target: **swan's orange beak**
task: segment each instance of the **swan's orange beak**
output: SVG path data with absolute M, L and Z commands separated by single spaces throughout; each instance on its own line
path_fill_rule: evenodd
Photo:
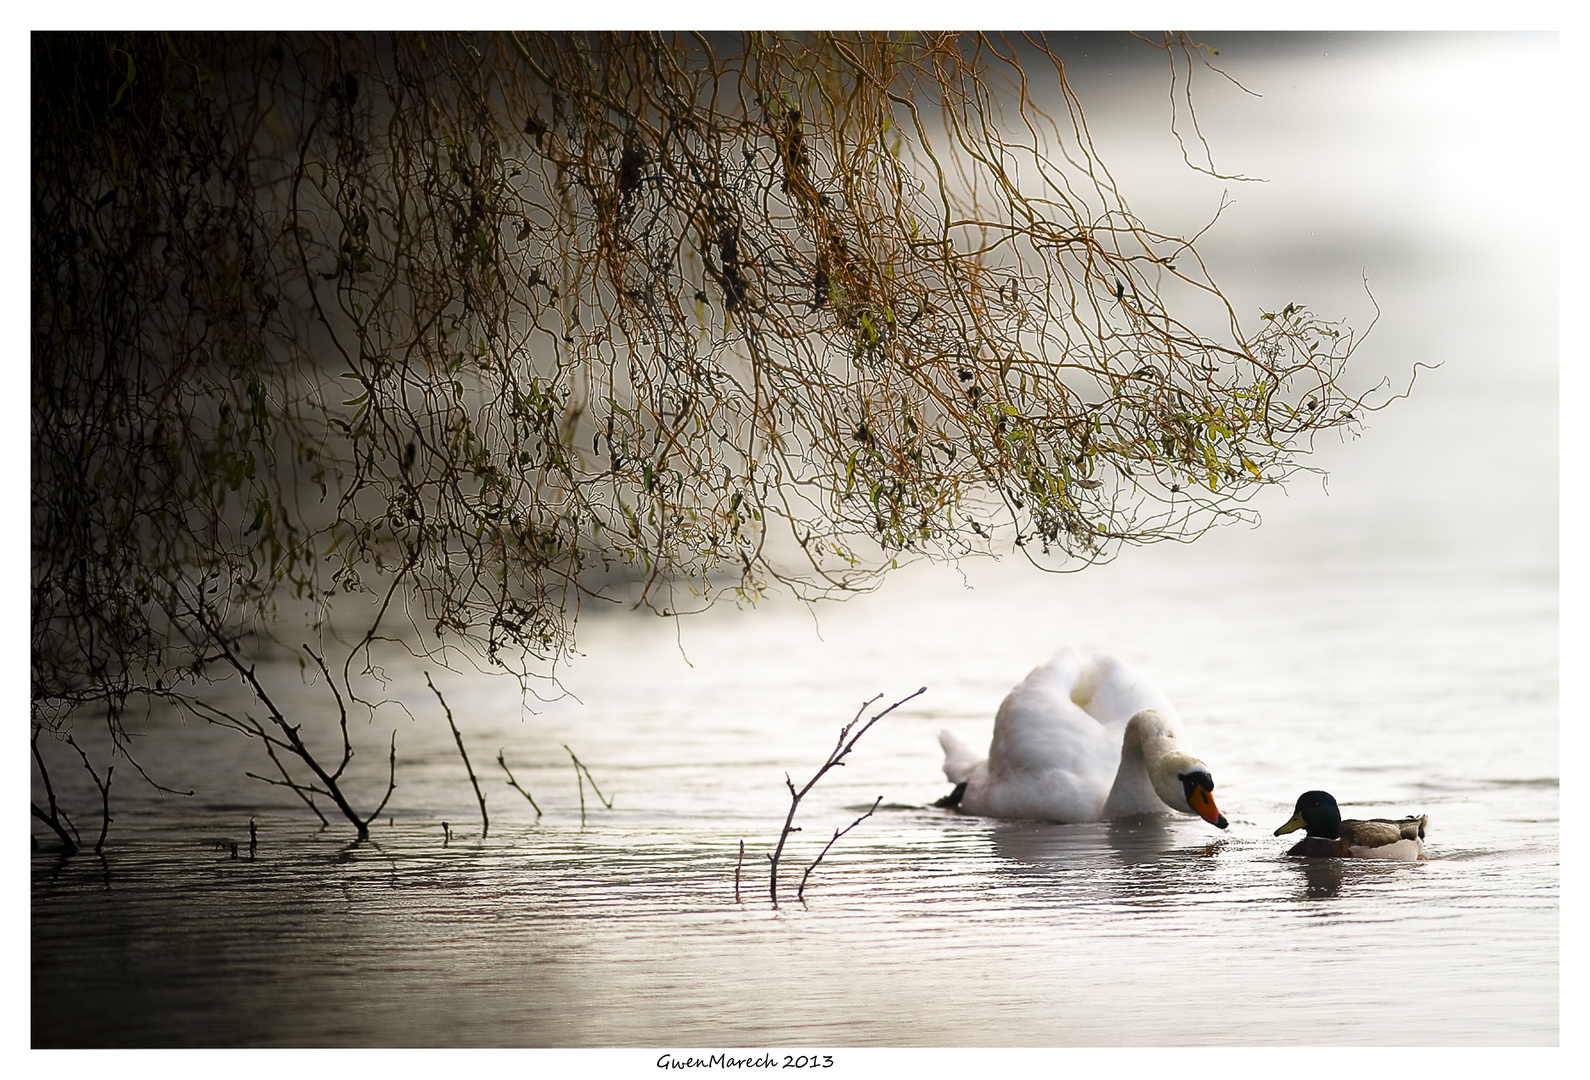
M 1187 800 L 1195 812 L 1205 820 L 1219 828 L 1224 829 L 1228 827 L 1228 821 L 1219 810 L 1214 801 L 1210 790 L 1200 786 L 1194 786 Z

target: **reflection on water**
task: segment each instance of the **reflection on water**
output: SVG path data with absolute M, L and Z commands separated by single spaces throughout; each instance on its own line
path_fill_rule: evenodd
M 437 678 L 463 729 L 493 813 L 487 841 L 455 746 L 420 672 L 395 664 L 386 694 L 401 705 L 355 733 L 354 796 L 373 806 L 385 784 L 385 740 L 397 730 L 398 793 L 365 845 L 314 828 L 301 805 L 241 775 L 269 769 L 234 735 L 155 714 L 142 728 L 145 766 L 192 799 L 165 797 L 116 774 L 112 839 L 103 859 L 32 857 L 33 1038 L 37 1046 L 1057 1046 L 1295 1044 L 1550 1044 L 1558 1041 L 1558 830 L 1554 314 L 1533 318 L 1550 281 L 1523 290 L 1506 252 L 1457 260 L 1386 233 L 1404 261 L 1377 295 L 1386 312 L 1365 362 L 1448 361 L 1415 397 L 1376 417 L 1361 443 L 1321 449 L 1331 494 L 1305 482 L 1262 505 L 1264 528 L 1127 554 L 1084 574 L 1046 579 L 1014 564 L 970 566 L 971 591 L 955 573 L 908 570 L 876 595 L 816 613 L 775 601 L 756 613 L 716 612 L 676 627 L 637 617 L 586 618 L 569 685 L 578 697 L 530 710 L 492 679 Z M 1111 650 L 1154 672 L 1218 780 L 1229 832 L 1178 817 L 1067 825 L 978 820 L 930 807 L 945 792 L 936 731 L 984 743 L 1004 691 L 1060 644 Z M 1350 817 L 1430 814 L 1429 861 L 1409 865 L 1290 860 L 1273 832 L 1308 788 L 1332 790 Z M 881 795 L 885 806 L 836 845 L 810 878 L 804 903 L 767 904 L 766 860 L 788 804 L 783 775 L 810 776 L 862 699 L 929 689 L 883 723 L 805 801 L 786 859 L 785 896 L 828 838 Z M 1306 291 L 1317 310 L 1352 302 L 1359 278 L 1262 245 L 1262 226 L 1234 244 Z M 1273 102 L 1368 99 L 1361 64 L 1345 89 L 1314 65 L 1247 72 Z M 581 813 L 567 743 L 615 803 Z M 545 814 L 479 767 L 501 747 Z M 321 687 L 300 686 L 290 705 L 306 722 L 329 721 Z M 63 761 L 57 791 L 80 807 L 98 800 Z M 1255 129 L 1272 141 L 1293 129 L 1282 115 Z M 261 848 L 246 858 L 249 818 L 259 821 Z M 1209 992 L 1186 992 L 1189 965 L 1201 971 Z M 1507 446 L 1485 445 L 1475 431 L 1507 431 Z M 741 839 L 747 847 L 737 904 L 734 873 Z M 1379 206 L 1412 231 L 1423 219 Z
M 811 667 L 777 709 L 745 710 L 784 666 L 785 653 L 768 648 L 766 660 L 702 674 L 719 699 L 699 721 L 719 753 L 712 765 L 691 764 L 700 730 L 676 728 L 671 708 L 613 707 L 592 730 L 579 708 L 522 723 L 513 711 L 473 729 L 483 746 L 516 739 L 530 761 L 575 738 L 616 806 L 580 817 L 573 777 L 525 768 L 548 813 L 537 822 L 506 787 L 491 795 L 493 831 L 481 841 L 447 729 L 410 730 L 398 791 L 413 793 L 365 844 L 308 829 L 300 811 L 259 813 L 261 846 L 253 861 L 215 841 L 247 837 L 246 790 L 156 818 L 135 815 L 106 859 L 34 857 L 34 1043 L 42 1045 L 515 1045 L 552 1046 L 1364 1044 L 1545 1044 L 1557 1040 L 1557 786 L 1532 775 L 1534 755 L 1510 756 L 1484 738 L 1448 737 L 1429 770 L 1412 763 L 1352 781 L 1353 769 L 1291 757 L 1199 707 L 1186 720 L 1229 781 L 1228 832 L 1191 818 L 1153 817 L 1071 825 L 981 820 L 927 805 L 943 788 L 934 733 L 943 722 L 985 725 L 997 688 L 979 716 L 946 716 L 925 706 L 871 732 L 843 772 L 813 790 L 786 858 L 785 897 L 827 837 L 880 793 L 891 798 L 813 871 L 803 903 L 767 904 L 765 860 L 781 820 L 782 770 L 815 766 L 847 712 L 816 707 L 833 668 Z M 1272 830 L 1321 767 L 1336 790 L 1382 792 L 1388 802 L 1355 813 L 1430 812 L 1430 860 L 1419 865 L 1292 860 Z M 604 627 L 629 676 L 644 686 L 672 648 L 638 620 Z M 1411 725 L 1426 706 L 1396 706 L 1387 686 L 1369 681 L 1350 704 L 1382 702 L 1386 719 Z M 1550 708 L 1513 710 L 1508 738 L 1551 731 Z M 825 631 L 846 654 L 878 628 L 869 618 Z M 236 747 L 184 758 L 196 773 L 236 770 Z M 1377 730 L 1356 706 L 1330 725 L 1351 743 Z M 1181 990 L 1188 963 L 1212 979 L 1209 996 L 1188 998 Z M 739 839 L 748 840 L 739 904 L 733 898 Z M 1515 775 L 1493 784 L 1472 781 L 1480 764 Z M 721 631 L 744 644 L 749 625 L 725 618 Z M 493 712 L 484 697 L 458 713 L 479 717 Z M 979 695 L 947 682 L 944 698 Z M 1429 704 L 1438 730 L 1448 702 Z
M 1005 859 L 1040 866 L 1055 863 L 1097 871 L 1113 866 L 1157 863 L 1162 861 L 1184 859 L 1195 852 L 1167 817 L 1145 815 L 1109 821 L 1065 825 L 1031 822 L 1000 822 L 992 835 L 994 853 Z M 1210 828 L 1210 845 L 1218 843 L 1218 835 Z
M 1305 899 L 1314 899 L 1338 896 L 1347 866 L 1343 861 L 1331 859 L 1299 859 L 1299 870 L 1305 884 L 1298 897 Z
M 875 827 L 835 850 L 813 875 L 804 904 L 767 905 L 764 876 L 747 875 L 740 905 L 733 901 L 734 845 L 707 821 L 669 826 L 644 813 L 587 824 L 505 825 L 486 842 L 422 826 L 385 826 L 363 845 L 273 828 L 255 861 L 170 835 L 139 840 L 102 862 L 84 858 L 35 867 L 35 1045 L 1094 1045 L 1350 1043 L 1538 1043 L 1555 1041 L 1556 862 L 1549 848 L 1405 865 L 1289 860 L 1262 827 L 1234 820 L 1230 836 L 1212 839 L 1202 822 L 1165 819 L 1074 825 L 979 821 L 925 808 L 880 812 Z M 1207 999 L 1182 994 L 1189 963 L 1213 980 Z

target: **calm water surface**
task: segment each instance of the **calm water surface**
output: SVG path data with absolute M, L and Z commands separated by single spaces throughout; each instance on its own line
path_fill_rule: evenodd
M 1352 444 L 1321 446 L 1330 494 L 1308 479 L 1260 506 L 1266 525 L 1138 552 L 1078 575 L 1043 576 L 1015 562 L 906 570 L 875 595 L 812 612 L 784 600 L 673 624 L 626 614 L 586 617 L 566 699 L 525 709 L 513 687 L 409 664 L 391 667 L 390 705 L 357 731 L 353 789 L 370 806 L 384 787 L 386 738 L 397 731 L 399 785 L 389 813 L 362 845 L 242 773 L 269 769 L 258 748 L 229 733 L 152 715 L 141 740 L 145 767 L 192 799 L 162 798 L 117 768 L 113 837 L 104 859 L 32 857 L 32 1033 L 35 1046 L 347 1046 L 736 1047 L 1304 1045 L 1555 1045 L 1559 1038 L 1559 804 L 1554 241 L 1454 256 L 1437 228 L 1391 210 L 1406 232 L 1320 211 L 1318 227 L 1380 274 L 1376 296 L 1387 312 L 1365 357 L 1369 380 L 1420 361 L 1447 363 Z M 985 745 L 1002 694 L 1059 645 L 1103 648 L 1153 672 L 1182 713 L 1187 741 L 1212 768 L 1229 832 L 1181 817 L 1067 826 L 982 820 L 941 811 L 940 727 Z M 1300 864 L 1271 833 L 1306 788 L 1332 790 L 1349 816 L 1430 814 L 1429 860 L 1415 864 Z M 1321 311 L 1361 303 L 1359 268 L 1309 262 L 1306 248 L 1266 245 L 1262 198 L 1251 222 L 1234 212 L 1231 236 L 1252 241 L 1253 304 L 1286 302 L 1264 286 L 1296 284 Z M 878 724 L 803 804 L 777 910 L 768 903 L 766 862 L 789 802 L 783 778 L 808 779 L 863 699 L 902 697 L 922 685 L 928 692 Z M 1340 72 L 1313 61 L 1317 86 L 1370 134 L 1372 111 L 1361 65 Z M 478 809 L 424 670 L 447 694 L 487 793 L 492 829 L 482 840 Z M 300 682 L 295 663 L 270 670 L 298 715 L 329 723 L 324 688 Z M 882 796 L 883 806 L 836 845 L 795 902 L 800 875 L 828 838 Z M 92 793 L 60 757 L 57 784 L 83 821 Z M 580 792 L 565 743 L 587 764 L 613 809 Z M 539 819 L 494 764 L 499 749 L 545 812 Z M 1306 205 L 1284 216 L 1293 240 L 1312 229 Z M 261 826 L 257 857 L 245 857 L 249 817 Z
M 523 718 L 515 696 L 478 680 L 443 684 L 486 781 L 493 826 L 487 840 L 444 721 L 413 672 L 396 684 L 416 718 L 397 720 L 401 765 L 392 818 L 364 845 L 306 828 L 303 815 L 238 778 L 241 753 L 223 731 L 157 729 L 148 741 L 181 747 L 174 782 L 201 789 L 182 806 L 126 805 L 106 860 L 34 858 L 34 1037 L 40 1045 L 493 1045 L 563 1046 L 1356 1044 L 1553 1044 L 1557 1038 L 1558 811 L 1552 591 L 1509 581 L 1321 565 L 1288 586 L 1281 567 L 1245 564 L 1244 582 L 1218 590 L 1248 621 L 1208 614 L 1209 566 L 1180 557 L 1153 574 L 1127 563 L 1059 581 L 997 571 L 971 593 L 933 573 L 897 598 L 824 614 L 822 640 L 799 608 L 707 617 L 685 629 L 686 667 L 673 634 L 642 618 L 593 622 L 570 684 L 584 697 Z M 1076 638 L 1126 640 L 1172 690 L 1195 748 L 1213 766 L 1229 832 L 1179 817 L 1067 826 L 968 819 L 927 805 L 945 790 L 934 733 L 942 726 L 985 739 L 998 698 L 1068 625 Z M 1304 787 L 1327 787 L 1360 816 L 1421 810 L 1432 817 L 1430 859 L 1419 864 L 1300 864 L 1270 834 Z M 787 803 L 781 776 L 809 777 L 866 692 L 908 693 L 910 672 L 929 692 L 878 725 L 804 805 L 779 910 L 768 904 L 765 862 Z M 827 838 L 882 795 L 886 805 L 838 844 L 793 903 L 800 872 Z M 568 742 L 615 803 L 604 810 L 589 789 L 583 826 Z M 546 812 L 539 822 L 490 761 L 500 746 Z M 248 816 L 259 817 L 263 845 L 253 862 L 214 847 L 218 837 L 245 842 Z M 383 734 L 373 733 L 367 759 L 373 794 Z M 735 868 L 741 838 L 748 848 L 736 903 Z

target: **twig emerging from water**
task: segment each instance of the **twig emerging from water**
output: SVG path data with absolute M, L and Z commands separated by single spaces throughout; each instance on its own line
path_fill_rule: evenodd
M 468 758 L 462 737 L 444 697 L 431 680 L 429 673 L 424 673 L 428 685 L 437 697 L 443 708 L 479 804 L 483 822 L 482 839 L 486 837 L 489 831 L 489 819 L 487 813 L 486 801 Z
M 809 865 L 804 873 L 797 891 L 797 900 L 803 900 L 804 886 L 811 873 L 837 840 L 857 826 L 874 812 L 881 803 L 881 794 L 875 801 L 872 807 L 843 830 L 836 829 L 833 836 L 815 860 Z
M 770 863 L 770 896 L 774 907 L 777 907 L 777 877 L 779 860 L 789 835 L 799 829 L 792 824 L 801 800 L 829 770 L 844 763 L 844 759 L 873 724 L 902 705 L 925 692 L 926 686 L 895 702 L 873 716 L 852 737 L 851 733 L 867 708 L 883 697 L 881 693 L 862 703 L 855 717 L 842 728 L 835 749 L 809 782 L 798 791 L 786 771 L 786 784 L 791 794 L 791 805 L 775 851 L 768 856 Z
M 283 780 L 276 780 L 245 770 L 245 775 L 274 786 L 286 787 L 293 791 L 318 818 L 323 828 L 329 827 L 329 820 L 314 801 L 314 794 L 323 792 L 318 788 L 296 782 L 278 756 L 272 739 L 266 736 L 261 725 L 250 717 L 248 722 L 254 726 L 254 733 L 244 729 L 243 723 L 213 708 L 200 699 L 194 699 L 188 706 L 193 712 L 221 726 L 233 727 L 251 737 L 257 732 L 261 738 L 267 754 L 282 776 Z
M 104 842 L 112 819 L 109 813 L 108 797 L 114 766 L 109 766 L 103 783 L 89 760 L 87 755 L 71 736 L 67 735 L 65 740 L 80 756 L 84 765 L 102 796 L 102 827 L 94 848 L 95 855 L 101 854 Z
M 57 804 L 55 796 L 43 758 L 38 748 L 38 738 L 43 726 L 35 723 L 31 742 L 33 754 L 46 792 L 49 809 L 47 814 L 34 803 L 30 803 L 31 813 L 52 829 L 62 843 L 62 854 L 69 857 L 80 849 L 80 837 L 76 836 L 76 829 Z
M 737 860 L 735 878 L 735 903 L 741 903 L 740 888 L 741 868 L 743 863 L 744 849 L 744 839 L 739 840 L 739 855 Z
M 519 785 L 511 771 L 505 763 L 504 749 L 500 749 L 497 760 L 499 765 L 509 777 L 507 783 L 524 796 L 535 810 L 538 819 L 543 814 L 529 792 Z
M 585 779 L 589 780 L 598 798 L 607 809 L 612 809 L 612 801 L 603 796 L 596 784 L 587 767 L 582 764 L 568 745 L 564 743 L 564 748 L 570 755 L 576 769 L 577 779 L 580 785 L 581 820 L 583 826 L 585 819 L 585 801 L 583 789 Z
M 235 730 L 250 738 L 260 738 L 269 756 L 283 778 L 277 781 L 248 771 L 247 776 L 291 790 L 315 812 L 324 826 L 330 823 L 315 803 L 313 795 L 325 795 L 356 828 L 359 840 L 368 839 L 369 824 L 383 811 L 395 789 L 395 730 L 389 749 L 389 785 L 379 805 L 368 816 L 361 816 L 352 807 L 339 783 L 354 754 L 349 733 L 346 704 L 323 659 L 306 644 L 302 649 L 320 669 L 337 704 L 343 753 L 333 769 L 318 760 L 301 735 L 302 724 L 290 724 L 250 665 L 209 622 L 209 616 L 196 609 L 190 613 L 205 627 L 207 633 L 214 634 L 219 656 L 245 681 L 255 699 L 268 710 L 270 726 L 246 713 L 240 718 L 196 698 L 176 697 L 172 699 L 210 723 Z M 278 749 L 299 759 L 319 782 L 295 780 L 279 755 Z

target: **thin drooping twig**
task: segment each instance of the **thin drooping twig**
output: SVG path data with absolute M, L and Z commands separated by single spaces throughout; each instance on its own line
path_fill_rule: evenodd
M 807 868 L 797 889 L 797 900 L 803 900 L 804 886 L 811 873 L 837 840 L 857 826 L 874 812 L 881 803 L 881 794 L 875 801 L 872 807 L 848 826 L 841 830 L 836 828 L 833 836 L 816 858 Z
M 461 734 L 454 720 L 450 709 L 441 693 L 434 685 L 428 673 L 424 673 L 428 685 L 441 703 L 478 801 L 482 817 L 483 826 L 482 839 L 486 837 L 489 831 L 489 819 L 487 813 L 486 801 L 468 758 Z
M 584 780 L 589 780 L 598 798 L 607 809 L 612 809 L 612 801 L 603 796 L 586 766 L 582 764 L 569 746 L 564 743 L 564 748 L 570 755 L 576 769 L 577 779 L 580 785 L 581 820 L 583 826 L 585 819 L 585 802 L 583 790 Z
M 777 906 L 777 877 L 779 860 L 789 835 L 799 829 L 792 824 L 801 800 L 829 770 L 844 763 L 844 759 L 873 724 L 897 708 L 925 692 L 925 686 L 874 714 L 852 737 L 851 733 L 867 708 L 883 697 L 881 693 L 861 704 L 855 717 L 841 729 L 835 748 L 810 781 L 798 791 L 786 772 L 786 784 L 791 794 L 791 804 L 775 851 L 768 856 L 770 861 L 770 895 L 773 905 Z
M 542 813 L 530 793 L 518 783 L 505 761 L 504 751 L 500 748 L 497 760 L 499 765 L 509 777 L 507 783 L 524 796 L 535 810 L 538 820 Z
M 108 766 L 105 778 L 102 783 L 86 754 L 69 734 L 65 741 L 77 751 L 83 762 L 102 798 L 102 827 L 94 848 L 95 855 L 101 854 L 104 842 L 112 819 L 109 812 L 108 797 L 114 766 Z

